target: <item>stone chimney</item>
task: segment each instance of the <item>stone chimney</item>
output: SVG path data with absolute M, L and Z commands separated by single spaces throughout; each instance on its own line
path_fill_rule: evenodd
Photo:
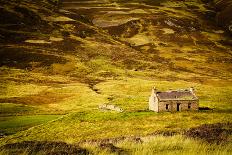
M 152 95 L 156 94 L 157 92 L 157 91 L 156 87 L 153 87 L 152 90 Z

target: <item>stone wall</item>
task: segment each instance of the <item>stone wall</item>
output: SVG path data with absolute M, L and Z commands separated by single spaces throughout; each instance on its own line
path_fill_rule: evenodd
M 149 99 L 149 110 L 155 111 L 154 97 L 155 96 L 150 96 Z
M 166 101 L 160 101 L 159 104 L 158 108 L 158 112 L 165 111 L 173 111 L 171 112 L 177 111 L 177 104 L 180 104 L 179 109 L 179 111 L 196 110 L 198 110 L 199 104 L 198 106 L 198 102 L 197 100 L 191 101 L 193 100 L 180 100 L 172 101 L 168 100 Z M 189 106 L 190 103 L 190 108 Z M 168 109 L 165 108 L 167 107 Z M 168 104 L 168 108 L 167 106 Z
M 154 96 L 150 96 L 149 99 L 149 110 L 155 111 L 158 112 L 158 101 L 157 97 L 153 95 Z

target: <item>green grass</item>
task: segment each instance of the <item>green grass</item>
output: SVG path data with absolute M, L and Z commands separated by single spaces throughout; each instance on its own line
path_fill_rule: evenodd
M 40 124 L 46 123 L 52 120 L 54 120 L 62 116 L 60 115 L 31 115 L 33 116 L 28 115 L 26 116 L 11 116 L 1 117 L 0 120 L 0 131 L 5 135 L 14 134 L 19 131 L 25 130 L 31 127 L 36 126 Z
M 89 111 L 71 114 L 61 119 L 36 127 L 31 130 L 27 130 L 5 138 L 2 142 L 4 145 L 6 141 L 11 142 L 28 140 L 32 141 L 36 140 L 49 141 L 54 141 L 57 139 L 70 143 L 73 143 L 85 140 L 115 138 L 123 136 L 145 136 L 152 133 L 160 132 L 164 132 L 168 131 L 180 133 L 184 130 L 204 124 L 210 124 L 222 122 L 230 122 L 231 117 L 231 113 L 211 112 L 193 112 L 171 113 L 162 113 L 158 114 L 151 112 L 127 112 L 123 113 L 109 112 L 100 112 L 96 110 L 92 111 Z M 20 136 L 20 139 L 16 138 Z
M 20 115 L 32 113 L 36 113 L 34 112 L 38 109 L 37 108 L 30 106 L 28 106 L 20 104 L 4 103 L 0 103 L 0 116 L 5 116 Z

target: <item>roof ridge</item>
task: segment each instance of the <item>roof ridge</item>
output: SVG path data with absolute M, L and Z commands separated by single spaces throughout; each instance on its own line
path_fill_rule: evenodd
M 174 90 L 162 91 L 156 92 L 158 98 L 161 99 L 165 99 L 178 100 L 176 99 L 181 100 L 192 100 L 196 98 L 195 94 L 189 89 L 177 89 L 179 90 Z

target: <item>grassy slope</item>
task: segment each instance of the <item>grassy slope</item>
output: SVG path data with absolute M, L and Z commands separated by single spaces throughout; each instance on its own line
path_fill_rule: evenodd
M 182 155 L 188 154 L 186 155 L 207 154 L 219 154 L 226 155 L 230 153 L 231 149 L 230 150 L 231 145 L 225 145 L 227 146 L 219 145 L 210 145 L 197 140 L 187 139 L 184 137 L 180 136 L 166 137 L 160 136 L 158 136 L 154 137 L 145 139 L 148 141 L 141 144 L 142 143 L 127 142 L 119 143 L 116 147 L 124 149 L 122 150 L 117 150 L 116 153 L 111 151 L 110 149 L 105 149 L 102 151 L 101 149 L 91 148 L 91 146 L 86 145 L 86 147 L 91 149 L 98 154 L 117 154 L 121 152 L 122 153 L 129 153 L 137 155 L 145 154 L 148 155 L 156 154 L 165 155 L 179 154 Z
M 175 2 L 171 1 L 165 2 L 160 6 L 150 7 L 136 3 L 112 3 L 121 7 L 130 7 L 133 12 L 128 15 L 123 14 L 103 15 L 97 10 L 82 11 L 69 13 L 57 13 L 49 10 L 50 4 L 41 1 L 31 4 L 26 1 L 20 5 L 35 11 L 39 19 L 33 19 L 44 21 L 44 27 L 31 27 L 26 29 L 20 27 L 17 31 L 14 27 L 5 28 L 7 23 L 1 23 L 1 37 L 5 38 L 1 45 L 1 85 L 0 93 L 2 130 L 9 132 L 7 125 L 12 121 L 16 122 L 14 131 L 23 130 L 31 126 L 30 122 L 34 124 L 43 124 L 1 139 L 1 145 L 28 140 L 53 141 L 62 141 L 73 143 L 86 140 L 133 136 L 144 136 L 152 133 L 170 131 L 179 133 L 202 124 L 208 124 L 222 122 L 231 122 L 232 99 L 231 46 L 226 44 L 230 39 L 226 33 L 220 33 L 220 28 L 214 25 L 212 21 L 206 19 L 209 10 L 195 2 Z M 147 110 L 149 96 L 152 85 L 162 90 L 184 88 L 194 86 L 200 99 L 200 106 L 215 109 L 210 111 L 171 113 L 164 113 L 156 114 Z M 119 22 L 131 17 L 139 19 L 119 26 L 99 28 L 91 23 L 91 19 L 107 21 L 111 18 Z M 97 109 L 99 104 L 108 103 L 118 105 L 124 109 L 124 113 L 108 112 L 102 112 Z M 150 144 L 132 147 L 133 152 L 140 154 L 143 150 L 155 149 L 156 145 L 150 147 Z M 14 3 L 9 3 L 3 6 L 12 12 Z M 57 114 L 65 116 L 51 122 L 46 123 L 46 121 L 57 118 Z M 8 34 L 20 36 L 17 40 L 10 38 Z M 185 145 L 184 149 L 189 147 L 185 139 L 181 139 Z M 111 3 L 99 4 L 104 7 L 111 6 Z M 37 8 L 39 3 L 43 4 L 42 11 Z M 37 43 L 26 43 L 25 40 L 32 40 Z M 42 117 L 47 118 L 40 121 L 33 120 Z M 119 147 L 132 148 L 126 144 Z M 196 144 L 198 150 L 199 142 L 191 142 Z M 21 22 L 28 23 L 23 17 Z M 38 41 L 48 43 L 39 44 Z M 21 16 L 17 12 L 15 16 Z M 71 22 L 70 18 L 76 20 Z M 45 114 L 55 114 L 53 116 Z

